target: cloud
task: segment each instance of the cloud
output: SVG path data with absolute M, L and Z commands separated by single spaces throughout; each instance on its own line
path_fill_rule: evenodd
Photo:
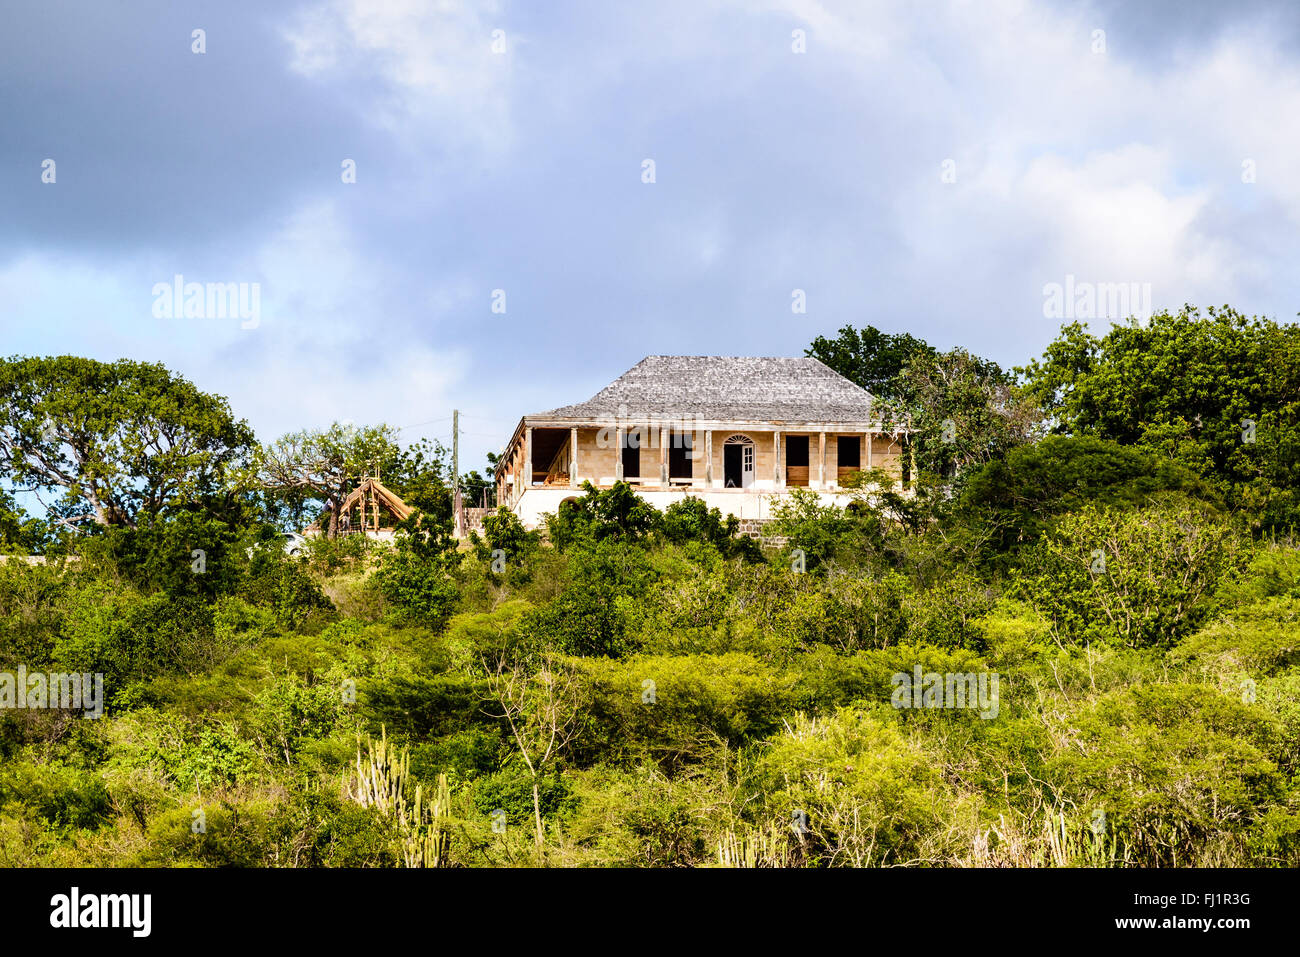
M 1300 75 L 1294 10 L 1252 1 L 1225 14 L 1205 6 L 950 0 L 936 5 L 818 0 L 676 0 L 638 5 L 466 4 L 409 0 L 307 0 L 287 9 L 226 0 L 193 7 L 82 11 L 65 27 L 25 6 L 0 13 L 0 84 L 41 94 L 14 98 L 0 145 L 0 291 L 8 350 L 161 360 L 231 402 L 265 436 L 342 417 L 405 424 L 446 418 L 454 405 L 477 424 L 466 457 L 500 446 L 521 414 L 584 399 L 648 353 L 799 354 L 815 336 L 866 323 L 972 349 L 1010 366 L 1035 355 L 1056 331 L 1042 310 L 1046 282 L 1151 282 L 1155 307 L 1230 302 L 1247 312 L 1295 313 L 1300 187 L 1290 159 L 1300 153 Z M 261 326 L 154 320 L 149 290 L 179 272 L 196 281 L 261 283 Z M 196 17 L 208 25 L 208 55 L 192 56 L 187 39 Z M 40 184 L 39 160 L 58 157 L 59 184 Z M 32 52 L 56 46 L 64 55 L 56 71 Z M 508 291 L 509 313 L 489 312 L 495 288 Z M 790 312 L 792 289 L 806 290 L 808 314 Z M 340 182 L 342 159 L 357 160 L 357 183 Z M 643 159 L 657 161 L 656 183 L 640 182 Z M 792 30 L 806 31 L 807 53 L 791 50 Z M 1093 30 L 1105 29 L 1105 53 L 1094 52 Z M 941 179 L 945 159 L 954 161 L 955 183 Z M 491 49 L 500 28 L 507 52 Z
M 372 120 L 400 139 L 412 137 L 427 142 L 420 134 L 436 133 L 443 146 L 472 146 L 496 154 L 510 147 L 512 139 L 510 86 L 514 53 L 523 38 L 503 34 L 494 53 L 492 31 L 501 29 L 500 9 L 496 3 L 464 3 L 451 0 L 331 0 L 303 9 L 282 32 L 293 50 L 288 67 L 304 77 L 328 83 L 332 90 L 376 77 L 382 85 L 379 94 L 357 104 Z

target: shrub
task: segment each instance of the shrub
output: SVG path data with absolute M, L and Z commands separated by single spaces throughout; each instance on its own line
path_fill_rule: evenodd
M 1241 566 L 1244 556 L 1240 540 L 1230 524 L 1208 507 L 1184 498 L 1167 498 L 1134 510 L 1091 506 L 1062 518 L 1032 551 L 1013 586 L 1013 594 L 1024 598 L 1052 622 L 1055 633 L 1064 640 L 1109 642 L 1135 647 L 1170 647 L 1195 628 L 1211 611 L 1210 599 L 1223 577 Z

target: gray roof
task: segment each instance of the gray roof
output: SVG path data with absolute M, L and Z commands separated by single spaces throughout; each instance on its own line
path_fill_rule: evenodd
M 826 422 L 869 421 L 871 412 L 871 394 L 812 357 L 648 356 L 587 401 L 539 413 L 538 417 L 587 420 L 608 419 L 618 416 L 692 416 L 710 420 Z

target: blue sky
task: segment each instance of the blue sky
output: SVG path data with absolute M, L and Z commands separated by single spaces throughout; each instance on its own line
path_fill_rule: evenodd
M 160 361 L 230 401 L 264 438 L 337 420 L 384 422 L 448 442 L 451 408 L 463 410 L 465 467 L 504 444 L 520 414 L 583 400 L 647 354 L 800 355 L 811 339 L 850 323 L 906 332 L 1015 365 L 1040 352 L 1060 323 L 1044 316 L 1044 284 L 1065 281 L 1150 283 L 1155 308 L 1223 303 L 1286 320 L 1296 314 L 1300 203 L 1300 71 L 1297 16 L 1290 4 L 828 3 L 811 0 L 483 3 L 364 0 L 47 3 L 0 9 L 0 327 L 4 354 L 70 354 Z M 152 288 L 179 273 L 188 281 L 259 283 L 261 321 L 154 317 Z M 806 291 L 807 313 L 791 312 L 792 290 Z M 41 182 L 43 160 L 56 160 L 56 182 Z M 206 53 L 193 53 L 192 30 L 205 30 Z M 505 314 L 490 311 L 495 289 L 505 290 Z M 345 159 L 356 161 L 356 183 L 341 181 Z M 655 161 L 655 183 L 642 182 L 643 160 Z

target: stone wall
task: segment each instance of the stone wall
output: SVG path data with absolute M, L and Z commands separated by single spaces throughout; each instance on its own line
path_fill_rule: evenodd
M 775 520 L 769 519 L 751 519 L 741 519 L 739 523 L 739 533 L 758 540 L 761 544 L 779 548 L 785 546 L 788 542 L 788 538 L 784 536 L 778 536 L 765 534 L 765 527 Z
M 483 524 L 483 518 L 488 514 L 496 511 L 495 507 L 490 508 L 464 508 L 465 532 L 467 536 L 470 531 L 475 531 L 482 534 Z

